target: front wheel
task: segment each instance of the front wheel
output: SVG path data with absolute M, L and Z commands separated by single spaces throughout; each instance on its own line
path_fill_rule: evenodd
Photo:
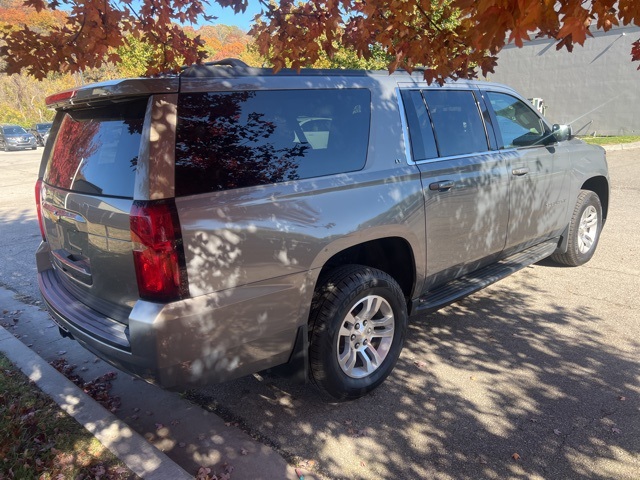
M 377 269 L 356 265 L 348 265 L 334 270 L 323 280 L 315 293 L 310 318 L 310 341 L 309 354 L 311 378 L 320 389 L 339 400 L 348 400 L 361 397 L 381 384 L 392 371 L 402 350 L 407 324 L 407 310 L 404 295 L 396 281 L 389 275 Z
M 601 232 L 603 219 L 601 202 L 597 194 L 591 191 L 582 190 L 578 197 L 569 226 L 567 252 L 563 253 L 556 252 L 551 257 L 552 260 L 558 263 L 570 266 L 579 266 L 589 261 L 594 254 L 599 238 Z

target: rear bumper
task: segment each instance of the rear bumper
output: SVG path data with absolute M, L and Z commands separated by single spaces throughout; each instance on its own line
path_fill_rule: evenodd
M 40 247 L 38 281 L 43 298 L 54 321 L 87 349 L 116 367 L 165 388 L 176 388 L 222 382 L 289 362 L 299 325 L 306 324 L 308 311 L 302 312 L 300 306 L 300 286 L 305 280 L 298 275 L 276 283 L 247 286 L 216 294 L 202 296 L 168 304 L 160 304 L 139 300 L 131 311 L 127 325 L 111 319 L 88 307 L 68 292 L 52 268 L 41 269 L 44 263 L 42 255 L 49 249 Z

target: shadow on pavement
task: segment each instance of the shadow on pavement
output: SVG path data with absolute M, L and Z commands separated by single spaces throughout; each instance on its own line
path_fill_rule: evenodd
M 639 342 L 629 338 L 626 348 L 615 348 L 602 330 L 602 319 L 586 308 L 571 310 L 549 297 L 539 306 L 534 299 L 548 294 L 527 279 L 533 267 L 507 281 L 518 285 L 516 289 L 504 282 L 427 317 L 412 318 L 403 354 L 392 376 L 373 394 L 352 403 L 328 404 L 319 399 L 312 385 L 305 387 L 274 377 L 248 378 L 192 393 L 200 403 L 245 426 L 253 434 L 267 439 L 291 460 L 313 465 L 330 478 L 393 478 L 397 479 L 446 478 L 630 478 L 637 469 L 640 447 L 638 410 L 638 360 Z

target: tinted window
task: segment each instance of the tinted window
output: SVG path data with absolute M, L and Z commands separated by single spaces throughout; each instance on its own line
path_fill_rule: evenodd
M 176 191 L 179 196 L 280 182 L 358 170 L 365 166 L 368 141 L 370 114 L 370 94 L 368 90 L 345 89 L 336 90 L 245 91 L 239 92 L 182 94 L 179 101 L 176 149 Z
M 434 127 L 437 144 L 440 156 L 453 156 L 488 151 L 488 145 L 483 122 L 473 93 L 469 91 L 425 90 L 423 92 Z
M 418 161 L 437 157 L 438 155 L 430 118 L 425 105 L 424 100 L 419 90 L 403 91 L 403 100 L 407 117 L 413 160 Z
M 147 101 L 142 101 L 101 108 L 94 108 L 68 112 L 64 114 L 46 170 L 44 181 L 57 187 L 83 193 L 132 198 L 143 121 Z
M 522 146 L 530 146 L 540 144 L 545 136 L 545 128 L 542 119 L 527 104 L 516 98 L 506 94 L 491 92 L 486 92 L 497 118 L 498 128 L 502 136 L 504 148 L 508 148 Z

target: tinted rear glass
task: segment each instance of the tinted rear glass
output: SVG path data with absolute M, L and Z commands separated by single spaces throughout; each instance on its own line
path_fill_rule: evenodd
M 182 94 L 179 101 L 176 149 L 176 191 L 179 196 L 288 181 L 359 170 L 365 166 L 368 142 L 370 115 L 370 91 L 363 89 L 322 90 L 254 91 Z
M 60 188 L 88 194 L 132 198 L 143 122 L 147 100 L 138 101 L 104 107 L 65 112 L 49 159 L 44 179 L 49 184 Z

